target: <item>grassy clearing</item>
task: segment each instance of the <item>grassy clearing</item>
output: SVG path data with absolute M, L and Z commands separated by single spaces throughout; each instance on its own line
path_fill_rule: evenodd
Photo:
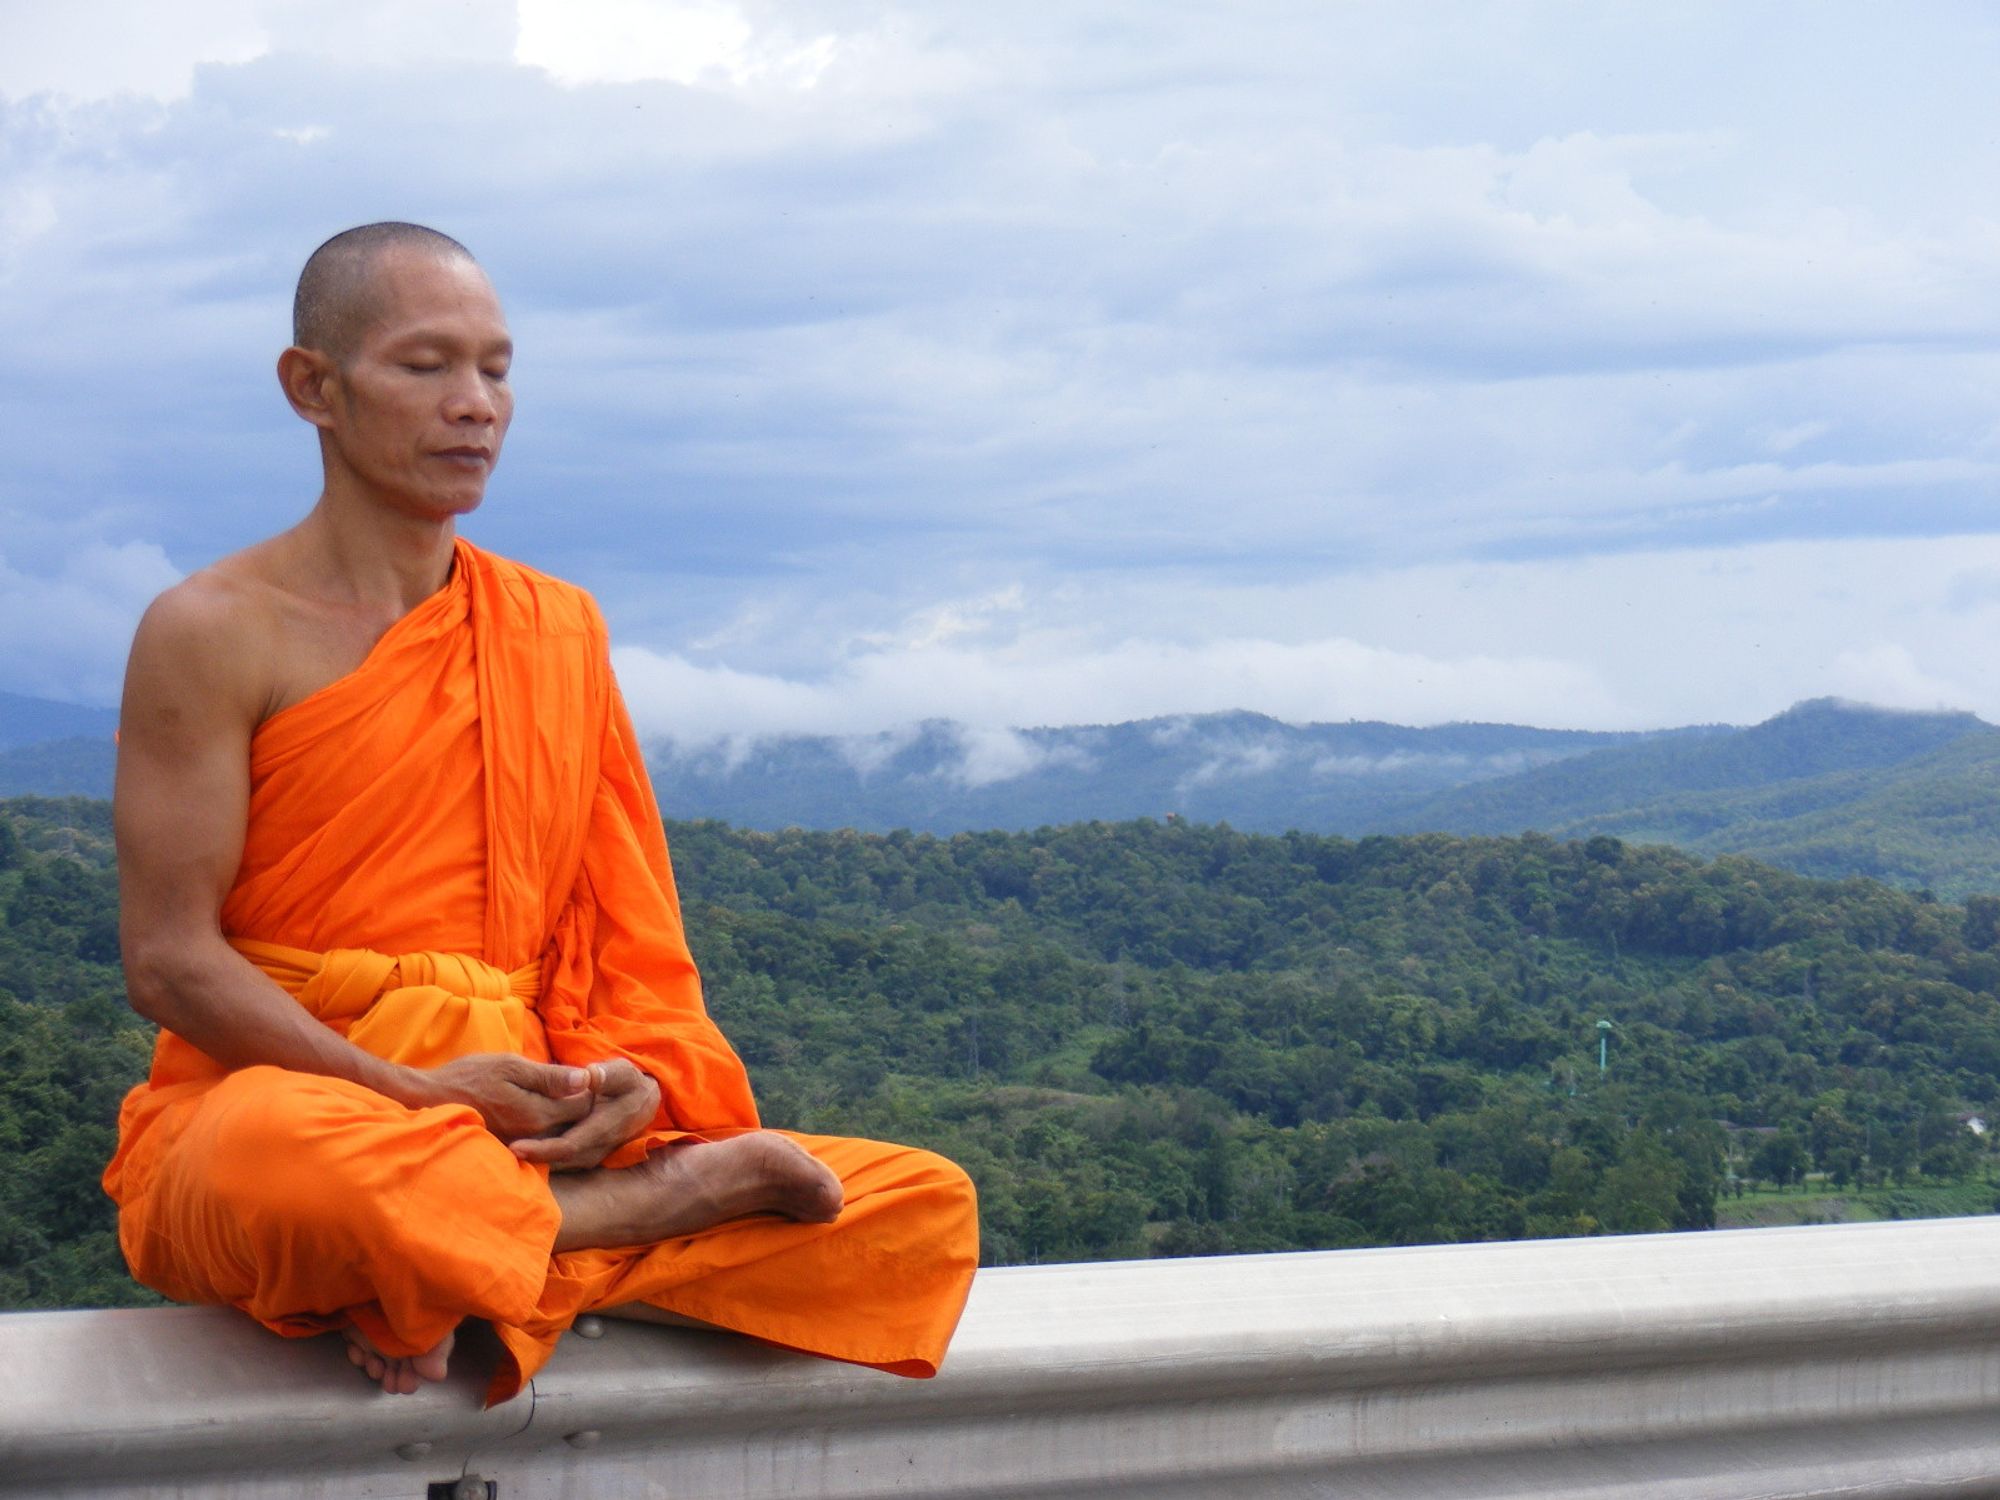
M 1914 1182 L 1907 1186 L 1836 1190 L 1819 1178 L 1809 1178 L 1803 1189 L 1751 1189 L 1738 1196 L 1728 1192 L 1717 1203 L 1717 1228 L 1770 1227 L 1804 1224 L 1867 1222 L 1886 1219 L 1918 1219 L 1981 1215 L 2000 1211 L 2000 1188 L 1981 1176 L 1954 1182 Z

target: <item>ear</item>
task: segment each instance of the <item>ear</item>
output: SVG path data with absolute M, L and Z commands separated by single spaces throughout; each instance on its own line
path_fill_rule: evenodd
M 338 378 L 338 370 L 333 361 L 324 353 L 294 345 L 286 348 L 278 358 L 277 375 L 281 388 L 294 411 L 304 420 L 324 430 L 332 427 L 334 419 L 332 404 L 333 386 Z

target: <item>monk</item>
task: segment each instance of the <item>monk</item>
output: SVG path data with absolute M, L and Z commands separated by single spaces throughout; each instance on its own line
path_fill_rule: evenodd
M 178 1301 L 232 1304 L 286 1337 L 342 1331 L 354 1362 L 387 1393 L 443 1378 L 460 1323 L 487 1319 L 504 1349 L 488 1403 L 518 1393 L 578 1314 L 594 1310 L 732 1329 L 776 1345 L 919 1377 L 937 1370 L 978 1258 L 973 1192 L 959 1168 L 919 1149 L 762 1130 L 744 1067 L 705 1012 L 641 751 L 610 673 L 605 622 L 585 592 L 470 545 L 455 528 L 481 501 L 512 416 L 510 333 L 490 281 L 458 242 L 418 226 L 381 223 L 336 235 L 307 262 L 277 375 L 293 410 L 317 430 L 325 487 L 298 525 L 194 574 L 154 601 L 136 632 L 125 685 L 115 799 L 125 971 L 133 1007 L 161 1027 L 150 1076 L 126 1097 L 105 1187 L 120 1207 L 120 1241 L 136 1278 Z M 572 496 L 578 527 L 590 525 L 588 496 Z

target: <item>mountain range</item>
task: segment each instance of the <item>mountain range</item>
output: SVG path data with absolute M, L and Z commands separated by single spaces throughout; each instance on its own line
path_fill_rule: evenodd
M 651 747 L 650 764 L 660 802 L 676 816 L 707 816 L 750 827 L 852 828 L 880 832 L 899 827 L 942 833 L 1174 815 L 1196 822 L 1227 822 L 1245 831 L 1355 832 L 1464 786 L 1551 767 L 1589 753 L 1635 747 L 1650 737 L 1474 723 L 1413 729 L 1379 722 L 1293 725 L 1252 713 L 1235 712 L 1092 726 L 995 731 L 938 720 L 898 731 L 843 738 L 800 736 L 679 749 L 667 742 Z M 1689 730 L 1667 738 L 1701 738 L 1707 731 Z
M 1223 823 L 1254 832 L 1510 834 L 1533 830 L 1568 839 L 1600 836 L 1677 845 L 1706 855 L 1743 854 L 1817 876 L 1865 875 L 1951 897 L 2000 889 L 2000 730 L 1968 713 L 1906 713 L 1820 698 L 1750 727 L 1707 725 L 1652 732 L 1585 732 L 1483 723 L 1414 728 L 1374 722 L 1294 725 L 1244 711 L 1103 725 L 992 731 L 939 720 L 898 731 L 852 737 L 786 736 L 685 748 L 663 740 L 648 748 L 655 789 L 670 817 L 716 819 L 747 827 L 956 832 L 1149 817 Z M 0 694 L 0 795 L 109 795 L 114 713 Z
M 994 732 L 935 722 L 904 733 L 841 739 L 802 736 L 688 750 L 656 745 L 650 762 L 661 803 L 677 817 L 711 817 L 746 826 L 951 832 L 1170 815 L 1258 832 L 1515 834 L 1532 830 L 1567 839 L 1609 834 L 1633 842 L 1671 843 L 1703 854 L 1743 854 L 1818 876 L 1864 875 L 1953 897 L 2000 888 L 2000 730 L 1967 713 L 1910 713 L 1823 699 L 1804 702 L 1754 727 L 1705 725 L 1648 733 L 1593 733 L 1477 723 L 1419 729 L 1376 723 L 1293 725 L 1242 712 L 1101 726 Z
M 113 709 L 68 703 L 0 691 L 0 751 L 69 738 L 101 737 L 108 740 L 116 728 L 118 713 Z
M 0 691 L 0 797 L 23 795 L 82 795 L 102 797 L 110 795 L 117 714 L 113 709 L 68 703 Z

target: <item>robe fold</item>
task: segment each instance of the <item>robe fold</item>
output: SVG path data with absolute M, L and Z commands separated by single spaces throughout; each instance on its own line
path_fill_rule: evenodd
M 759 1127 L 745 1069 L 706 1013 L 685 939 L 663 832 L 633 730 L 610 675 L 606 627 L 587 594 L 458 541 L 449 584 L 393 625 L 356 671 L 265 720 L 252 739 L 249 822 L 242 864 L 220 914 L 230 943 L 321 1021 L 367 1051 L 417 1068 L 494 1050 L 575 1066 L 623 1056 L 659 1082 L 662 1105 L 649 1127 L 605 1162 L 628 1167 L 657 1149 Z M 390 1356 L 425 1351 L 469 1315 L 492 1321 L 505 1352 L 487 1399 L 516 1394 L 579 1313 L 637 1301 L 790 1348 L 918 1376 L 935 1373 L 968 1291 L 978 1249 L 972 1186 L 959 1169 L 931 1153 L 877 1142 L 789 1135 L 841 1177 L 847 1203 L 835 1223 L 811 1226 L 760 1215 L 645 1247 L 554 1253 L 560 1215 L 543 1168 L 520 1161 L 465 1105 L 410 1109 L 356 1084 L 266 1066 L 232 1071 L 163 1030 L 148 1079 L 127 1095 L 105 1187 L 120 1207 L 120 1240 L 136 1278 L 178 1301 L 233 1303 L 281 1334 L 301 1337 L 352 1324 Z

